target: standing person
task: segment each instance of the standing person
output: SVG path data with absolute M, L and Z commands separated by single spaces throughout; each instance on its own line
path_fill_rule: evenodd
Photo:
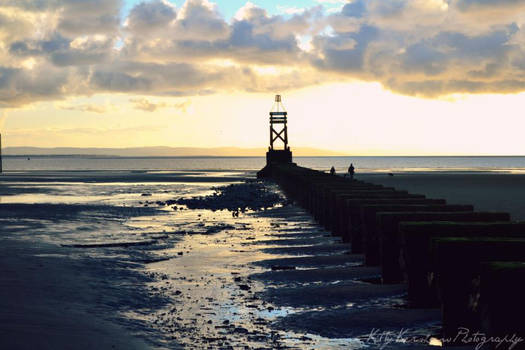
M 330 170 L 330 174 L 333 175 L 335 175 L 335 168 L 332 166 Z
M 353 165 L 353 163 L 351 163 L 348 169 L 348 172 L 350 176 L 350 178 L 352 181 L 354 176 L 355 170 L 355 169 Z

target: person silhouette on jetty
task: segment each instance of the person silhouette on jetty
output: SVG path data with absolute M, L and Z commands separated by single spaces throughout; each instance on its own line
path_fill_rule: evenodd
M 353 163 L 351 163 L 348 169 L 348 173 L 350 177 L 350 180 L 353 180 L 355 172 L 355 167 L 354 169 Z
M 335 168 L 332 166 L 330 170 L 330 174 L 333 175 L 335 175 Z

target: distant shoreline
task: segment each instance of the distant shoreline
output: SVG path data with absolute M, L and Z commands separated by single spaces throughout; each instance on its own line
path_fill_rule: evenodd
M 168 159 L 179 158 L 183 159 L 192 158 L 265 158 L 265 154 L 259 155 L 171 155 L 165 155 L 161 156 L 155 155 L 115 155 L 93 154 L 4 154 L 1 155 L 5 158 L 19 158 L 23 157 L 46 158 L 56 157 L 73 158 L 106 158 L 142 159 L 146 158 L 157 159 Z M 427 156 L 423 155 L 375 155 L 371 156 L 353 155 L 299 155 L 292 158 L 378 158 L 523 158 L 525 155 L 431 155 Z
M 3 150 L 3 155 L 30 156 L 42 155 L 47 156 L 64 156 L 79 155 L 83 156 L 124 157 L 225 157 L 264 157 L 268 148 L 261 147 L 253 148 L 231 147 L 167 147 L 161 146 L 159 147 L 98 148 L 88 147 L 57 147 L 53 148 L 39 147 L 5 147 Z M 293 150 L 295 155 L 304 156 L 347 156 L 345 152 L 320 149 L 309 147 L 297 147 Z
M 26 157 L 41 158 L 51 158 L 55 157 L 72 158 L 96 158 L 109 159 L 113 158 L 134 159 L 143 159 L 147 158 L 156 159 L 173 159 L 179 158 L 183 159 L 192 158 L 264 158 L 264 156 L 219 156 L 207 155 L 185 156 L 132 156 L 110 155 L 84 154 L 9 154 L 5 155 L 4 153 L 3 157 L 8 158 L 22 158 Z

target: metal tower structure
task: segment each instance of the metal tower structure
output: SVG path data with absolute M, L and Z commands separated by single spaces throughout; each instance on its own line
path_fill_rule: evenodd
M 285 151 L 288 147 L 287 119 L 287 113 L 284 108 L 281 97 L 280 95 L 276 95 L 274 104 L 270 113 L 270 150 L 274 150 L 274 142 L 280 139 L 283 143 Z M 279 125 L 282 125 L 279 130 Z
M 276 163 L 292 163 L 292 154 L 288 145 L 287 115 L 287 113 L 282 103 L 281 95 L 276 95 L 274 104 L 269 114 L 270 116 L 270 146 L 267 155 L 267 164 Z M 275 142 L 280 140 L 283 145 L 283 149 L 276 149 Z

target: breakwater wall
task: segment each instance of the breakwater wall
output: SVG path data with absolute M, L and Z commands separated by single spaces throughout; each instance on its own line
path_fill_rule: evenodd
M 463 340 L 458 336 L 464 328 L 472 332 L 481 332 L 490 337 L 518 337 L 498 347 L 525 348 L 525 341 L 519 341 L 519 337 L 525 339 L 525 323 L 522 319 L 525 309 L 523 276 L 525 278 L 525 222 L 512 222 L 507 212 L 475 212 L 473 205 L 457 205 L 440 198 L 428 198 L 423 194 L 415 194 L 393 188 L 329 174 L 288 163 L 269 165 L 258 173 L 258 177 L 271 179 L 279 185 L 289 198 L 308 211 L 320 225 L 349 244 L 352 253 L 363 254 L 364 264 L 368 266 L 381 266 L 381 284 L 407 283 L 407 306 L 411 308 L 442 308 L 442 338 L 445 345 L 456 345 Z

